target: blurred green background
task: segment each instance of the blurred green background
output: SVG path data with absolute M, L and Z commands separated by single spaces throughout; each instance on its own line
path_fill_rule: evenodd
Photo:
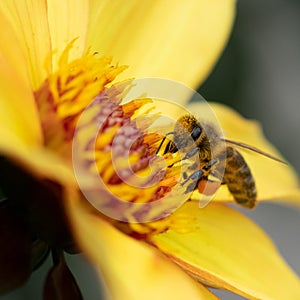
M 238 2 L 237 17 L 234 29 L 228 45 L 214 71 L 198 91 L 205 97 L 205 99 L 224 103 L 234 108 L 246 117 L 258 120 L 262 124 L 266 135 L 300 174 L 300 162 L 299 158 L 300 148 L 300 34 L 300 0 L 242 0 Z M 264 203 L 259 205 L 255 211 L 245 213 L 263 227 L 275 242 L 279 250 L 291 266 L 300 276 L 300 260 L 299 256 L 300 244 L 300 211 L 290 207 L 277 205 L 269 203 Z M 93 270 L 82 257 L 77 255 L 68 257 L 69 264 L 81 288 L 86 300 L 101 299 L 98 281 Z M 44 268 L 35 272 L 28 284 L 18 290 L 0 298 L 4 300 L 40 300 L 43 282 L 50 264 L 50 259 Z M 224 292 L 217 292 L 222 300 L 235 300 L 244 298 Z

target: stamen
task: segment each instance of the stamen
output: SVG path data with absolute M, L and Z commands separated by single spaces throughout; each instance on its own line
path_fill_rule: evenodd
M 40 114 L 42 127 L 44 134 L 45 145 L 50 148 L 57 150 L 60 144 L 71 141 L 78 118 L 83 111 L 97 95 L 105 95 L 106 87 L 107 84 L 111 83 L 120 72 L 127 68 L 126 66 L 115 66 L 111 65 L 111 57 L 99 57 L 96 53 L 92 54 L 88 51 L 80 58 L 69 62 L 68 57 L 74 41 L 67 45 L 60 58 L 58 65 L 58 70 L 54 73 L 50 74 L 48 78 L 40 88 L 35 92 L 35 96 Z M 109 98 L 113 99 L 115 95 L 106 95 Z

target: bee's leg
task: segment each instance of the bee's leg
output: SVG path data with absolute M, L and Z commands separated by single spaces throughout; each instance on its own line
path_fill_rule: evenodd
M 186 184 L 188 181 L 192 180 L 193 182 L 188 185 L 186 191 L 186 193 L 192 192 L 194 190 L 198 187 L 199 191 L 200 191 L 199 183 L 202 187 L 204 185 L 200 183 L 202 182 L 202 181 L 207 183 L 209 182 L 214 183 L 213 181 L 208 180 L 208 176 L 210 173 L 211 168 L 219 161 L 215 159 L 210 162 L 201 169 L 196 171 L 186 178 L 185 179 L 181 184 L 182 186 Z M 186 174 L 184 174 L 184 177 L 186 177 Z M 196 180 L 196 185 L 195 183 Z
M 177 149 L 172 141 L 169 141 L 165 149 L 163 154 L 166 154 L 167 152 L 171 152 L 173 153 L 177 151 Z M 156 155 L 158 154 L 168 135 L 170 135 L 174 134 L 174 132 L 170 132 L 166 134 L 162 140 L 156 151 Z
M 219 180 L 221 184 L 226 184 L 226 182 L 224 178 L 225 171 L 226 167 L 226 155 L 225 157 L 223 152 L 218 155 L 217 155 L 215 159 L 218 161 L 218 165 L 217 163 L 212 169 L 210 173 L 211 175 Z
M 200 180 L 203 176 L 208 177 L 209 174 L 211 169 L 218 161 L 219 160 L 214 159 L 206 165 L 202 167 L 203 168 L 196 171 L 186 178 L 182 184 L 183 186 L 187 181 L 191 180 L 195 181 L 196 180 Z
M 157 155 L 159 152 L 164 142 L 165 142 L 166 136 L 162 139 L 162 140 L 160 144 L 157 149 L 155 154 Z
M 187 153 L 186 154 L 183 158 L 183 160 L 188 159 L 192 157 L 199 152 L 199 149 L 200 148 L 196 147 L 192 149 Z
M 222 182 L 209 180 L 206 176 L 203 176 L 198 179 L 196 185 L 195 182 L 189 184 L 186 189 L 185 192 L 185 193 L 189 193 L 194 191 L 194 190 L 198 189 L 199 192 L 205 195 L 212 195 L 216 193 Z
M 200 180 L 202 180 L 204 172 L 202 170 L 198 170 L 192 174 L 181 183 L 182 186 L 186 184 L 188 181 L 192 180 L 192 184 L 191 182 L 187 187 L 185 191 L 185 193 L 189 193 L 193 191 L 197 188 L 197 185 Z M 196 184 L 195 182 L 196 180 Z
M 202 177 L 204 173 L 202 170 L 199 170 L 195 172 L 185 179 L 181 184 L 182 186 L 186 184 L 189 180 L 196 181 L 200 180 Z
M 222 185 L 227 183 L 225 179 L 224 180 L 224 175 L 223 175 L 219 172 L 214 170 L 212 171 L 211 171 L 210 175 L 211 175 L 216 178 L 220 180 L 220 184 L 222 184 Z
M 218 159 L 214 159 L 202 168 L 204 169 L 202 170 L 209 171 L 210 171 L 212 167 L 218 163 Z

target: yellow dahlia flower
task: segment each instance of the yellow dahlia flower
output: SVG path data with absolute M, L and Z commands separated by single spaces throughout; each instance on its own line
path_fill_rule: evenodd
M 162 211 L 130 211 L 120 205 L 112 208 L 125 215 L 127 222 L 116 220 L 98 211 L 86 201 L 75 177 L 72 158 L 72 147 L 75 137 L 79 136 L 87 161 L 91 158 L 96 162 L 89 172 L 100 175 L 106 186 L 129 203 L 150 203 L 171 193 L 178 182 L 177 156 L 166 157 L 167 170 L 156 185 L 143 189 L 128 185 L 114 170 L 113 161 L 109 155 L 112 143 L 116 142 L 121 154 L 126 141 L 135 138 L 129 152 L 129 162 L 134 174 L 147 175 L 150 161 L 160 163 L 156 151 L 163 137 L 146 131 L 156 117 L 145 119 L 138 126 L 136 120 L 145 114 L 147 104 L 157 113 L 164 108 L 147 96 L 124 104 L 122 100 L 130 81 L 115 85 L 115 78 L 163 77 L 182 82 L 192 88 L 201 83 L 209 73 L 226 42 L 233 22 L 235 2 L 231 0 L 148 1 L 52 0 L 37 1 L 29 0 L 18 1 L 2 0 L 0 6 L 0 148 L 1 159 L 0 186 L 4 196 L 0 204 L 0 292 L 5 293 L 23 284 L 41 263 L 51 248 L 54 265 L 47 277 L 44 289 L 44 299 L 66 298 L 81 299 L 80 292 L 63 258 L 63 251 L 74 252 L 81 251 L 87 256 L 107 285 L 112 299 L 218 299 L 206 286 L 225 289 L 252 299 L 300 299 L 300 281 L 285 263 L 269 238 L 258 226 L 225 203 L 234 200 L 224 185 L 219 188 L 213 202 L 200 210 L 196 201 L 182 201 L 181 207 L 162 219 L 156 218 Z M 298 201 L 300 195 L 296 176 L 291 167 L 246 152 L 244 156 L 251 168 L 257 183 L 258 200 L 283 199 Z M 228 108 L 216 104 L 212 106 L 226 136 L 231 139 L 245 142 L 276 156 L 281 157 L 264 138 L 258 125 L 254 122 L 246 120 Z M 101 118 L 109 110 L 109 115 L 91 147 L 89 131 L 92 127 L 94 118 Z M 139 212 L 154 215 L 152 222 L 137 223 Z M 110 206 L 109 197 L 100 189 L 98 203 Z M 89 174 L 83 174 L 83 184 L 98 191 L 89 178 Z M 128 167 L 121 158 L 119 164 L 127 179 L 134 175 L 126 175 Z M 189 108 L 194 112 L 203 112 L 205 107 L 195 104 Z M 87 112 L 81 124 L 81 114 Z M 116 138 L 125 126 L 123 134 Z

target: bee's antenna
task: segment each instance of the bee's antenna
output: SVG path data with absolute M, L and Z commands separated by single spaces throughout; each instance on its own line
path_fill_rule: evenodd
M 165 140 L 168 135 L 175 134 L 175 132 L 170 132 L 166 134 L 162 140 L 159 146 L 156 151 L 156 153 L 157 155 L 160 150 Z
M 278 162 L 285 164 L 287 164 L 288 163 L 278 158 L 263 151 L 257 148 L 244 143 L 239 142 L 225 139 L 221 138 L 221 140 L 227 143 L 235 145 L 249 150 L 253 151 L 269 158 Z

